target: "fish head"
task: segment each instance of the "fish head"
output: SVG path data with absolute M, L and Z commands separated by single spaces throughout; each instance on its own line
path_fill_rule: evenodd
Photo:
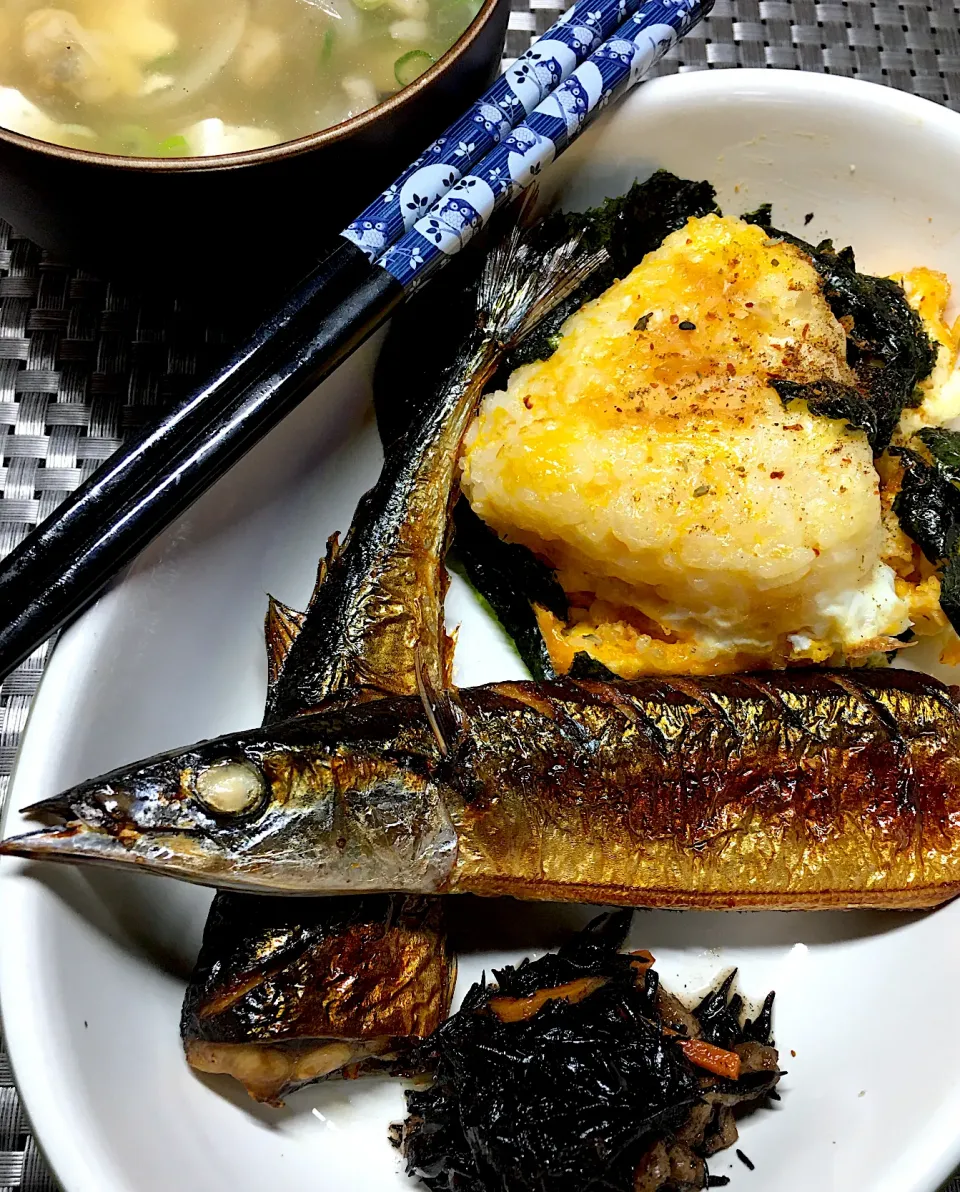
M 384 714 L 360 711 L 350 725 L 340 716 L 307 715 L 251 733 L 224 736 L 119 768 L 24 809 L 24 813 L 53 821 L 49 827 L 3 841 L 0 853 L 37 859 L 134 867 L 212 886 L 264 894 L 332 894 L 367 891 L 426 893 L 438 888 L 455 860 L 456 835 L 443 799 L 443 789 L 432 776 L 430 738 L 410 731 L 402 742 L 392 725 L 378 732 Z

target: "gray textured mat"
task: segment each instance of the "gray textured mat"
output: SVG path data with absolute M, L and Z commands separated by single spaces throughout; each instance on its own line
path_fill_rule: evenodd
M 216 352 L 219 336 L 173 303 L 147 305 L 105 283 L 52 261 L 0 222 L 0 556 L 7 552 L 115 449 L 126 431 L 156 413 L 202 371 Z M 795 68 L 855 76 L 901 89 L 960 110 L 960 7 L 944 0 L 829 3 L 796 0 L 718 0 L 712 16 L 660 64 L 659 73 L 710 68 L 747 67 Z M 29 1134 L 0 1043 L 0 1191 L 52 1192 L 54 1185 Z M 4 796 L 18 740 L 46 660 L 43 648 L 0 686 L 0 805 Z M 505 55 L 513 59 L 566 8 L 567 0 L 514 0 Z M 943 1192 L 960 1192 L 959 1179 Z

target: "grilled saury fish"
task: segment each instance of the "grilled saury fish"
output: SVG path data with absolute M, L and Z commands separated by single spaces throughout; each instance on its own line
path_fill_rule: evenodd
M 960 891 L 960 692 L 916 672 L 869 668 L 851 671 L 797 671 L 713 678 L 499 683 L 476 688 L 341 706 L 169 753 L 85 783 L 36 808 L 60 815 L 64 826 L 7 841 L 2 851 L 40 858 L 110 862 L 239 890 L 301 895 L 367 891 L 456 892 L 632 905 L 707 908 L 923 907 L 938 904 Z M 207 775 L 229 765 L 252 793 L 250 803 L 233 815 L 209 807 Z

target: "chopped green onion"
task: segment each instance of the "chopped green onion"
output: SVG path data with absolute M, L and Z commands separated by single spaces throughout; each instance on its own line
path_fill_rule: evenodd
M 185 137 L 180 134 L 174 134 L 159 142 L 157 148 L 157 156 L 168 157 L 183 157 L 190 156 L 190 152 L 188 143 Z
M 335 34 L 333 28 L 327 28 L 324 32 L 321 40 L 318 58 L 318 63 L 322 70 L 326 68 L 332 56 Z
M 404 87 L 410 84 L 433 64 L 435 60 L 432 55 L 422 50 L 410 50 L 397 59 L 394 65 L 394 71 L 395 77 L 400 86 Z

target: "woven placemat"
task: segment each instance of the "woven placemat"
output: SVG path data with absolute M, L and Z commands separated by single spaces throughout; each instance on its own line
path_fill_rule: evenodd
M 149 301 L 52 260 L 0 221 L 0 558 L 119 446 L 125 433 L 155 416 L 214 361 L 228 329 L 209 327 L 182 303 Z M 658 74 L 709 68 L 766 67 L 812 70 L 854 76 L 895 87 L 960 110 L 960 5 L 942 0 L 816 2 L 806 0 L 717 0 L 713 15 L 660 63 Z M 37 1150 L 15 1090 L 6 1054 L 0 1041 L 0 1191 L 54 1192 L 55 1184 Z M 6 791 L 17 745 L 49 651 L 44 646 L 0 686 L 0 807 Z M 565 9 L 569 0 L 513 0 L 505 54 L 510 62 Z M 960 1192 L 959 1178 L 943 1192 Z

